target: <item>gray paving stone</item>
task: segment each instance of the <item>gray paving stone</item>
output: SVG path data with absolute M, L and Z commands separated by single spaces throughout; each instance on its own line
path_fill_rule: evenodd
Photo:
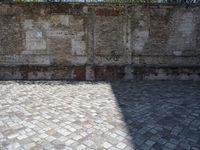
M 36 144 L 32 142 L 32 143 L 25 144 L 24 147 L 26 149 L 30 149 L 34 147 L 35 145 L 36 147 Z
M 104 142 L 102 145 L 104 149 L 105 148 L 107 149 L 113 146 L 112 145 L 112 144 L 108 142 Z
M 12 82 L 0 81 L 0 149 L 31 149 L 35 150 L 44 149 L 64 149 L 68 150 L 75 149 L 84 149 L 91 150 L 106 149 L 117 150 L 121 149 L 128 150 L 135 149 L 133 150 L 164 149 L 168 150 L 179 149 L 191 149 L 195 150 L 199 149 L 200 133 L 200 110 L 200 103 L 199 99 L 200 95 L 200 82 L 184 81 L 166 81 L 110 82 L 95 82 L 97 83 L 83 82 L 47 81 L 35 82 L 22 81 Z
M 186 142 L 182 142 L 181 144 L 180 142 L 180 147 L 185 148 L 183 149 L 189 150 L 190 149 L 190 145 Z
M 177 146 L 175 144 L 171 143 L 166 143 L 165 146 L 171 149 L 173 149 Z
M 150 146 L 152 146 L 156 143 L 153 141 L 149 140 L 148 139 L 145 143 Z
M 148 150 L 152 147 L 146 144 L 142 144 L 140 148 L 143 150 Z
M 117 144 L 116 147 L 120 149 L 124 149 L 127 145 L 125 143 L 121 142 Z

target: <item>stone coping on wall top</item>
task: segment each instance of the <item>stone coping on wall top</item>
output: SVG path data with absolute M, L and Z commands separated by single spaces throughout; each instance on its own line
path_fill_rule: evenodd
M 33 3 L 29 2 L 0 2 L 0 5 L 4 4 L 11 5 L 29 5 L 29 4 L 38 6 L 39 5 L 45 5 L 43 6 L 49 5 L 53 5 L 57 6 L 62 5 L 72 5 L 89 6 L 107 6 L 118 5 L 123 6 L 121 5 L 130 6 L 146 6 L 154 8 L 167 7 L 171 8 L 176 7 L 193 7 L 200 6 L 200 3 L 184 4 L 177 4 L 173 3 L 169 4 L 163 3 L 118 3 L 110 2 L 112 3 L 104 2 L 97 2 L 99 3 L 95 2 L 31 2 Z
M 116 65 L 41 65 L 35 64 L 25 65 L 17 64 L 13 65 L 9 64 L 9 65 L 4 64 L 6 65 L 1 64 L 0 67 L 1 68 L 5 68 L 3 67 L 10 68 L 27 67 L 36 67 L 41 68 L 39 67 L 44 68 L 52 68 L 50 67 L 54 68 L 59 67 L 57 68 L 70 67 L 84 67 L 88 66 L 93 67 L 98 67 L 96 68 L 101 67 L 126 67 L 126 66 L 138 68 L 200 68 L 200 65 L 136 65 L 132 64 Z

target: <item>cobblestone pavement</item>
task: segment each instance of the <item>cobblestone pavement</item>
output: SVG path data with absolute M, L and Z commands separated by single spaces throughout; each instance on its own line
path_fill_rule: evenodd
M 101 150 L 105 149 L 112 150 L 129 150 L 133 149 L 138 150 L 171 150 L 173 149 L 186 150 L 190 149 L 195 150 L 200 150 L 200 82 L 184 81 L 158 81 L 124 82 L 114 82 L 112 83 L 100 82 L 93 83 L 81 82 L 10 82 L 0 81 L 0 149 L 9 149 L 16 150 L 31 149 L 38 150 L 42 149 L 51 150 L 55 149 L 76 150 L 88 149 Z

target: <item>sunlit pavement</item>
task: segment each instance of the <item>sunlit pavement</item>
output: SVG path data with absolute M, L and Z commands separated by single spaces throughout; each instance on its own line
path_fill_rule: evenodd
M 93 83 L 83 82 L 63 82 L 59 81 L 43 82 L 11 82 L 0 81 L 0 149 L 10 149 L 14 150 L 21 149 L 33 149 L 38 150 L 42 149 L 79 150 L 86 149 L 101 150 L 105 149 L 114 150 L 129 150 L 133 149 L 138 150 L 156 150 L 189 149 L 196 150 L 200 150 L 200 82 L 188 81 L 159 81 L 115 82 L 97 82 Z

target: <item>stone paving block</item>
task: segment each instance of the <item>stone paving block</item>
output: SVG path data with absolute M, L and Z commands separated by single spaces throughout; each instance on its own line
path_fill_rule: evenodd
M 116 147 L 120 149 L 124 149 L 127 145 L 125 143 L 121 142 L 117 144 Z
M 80 145 L 80 143 L 76 141 L 74 142 L 70 145 L 72 148 L 78 147 L 76 146 Z
M 48 137 L 48 135 L 44 133 L 38 136 L 43 139 L 44 139 Z
M 111 147 L 111 148 L 108 149 L 110 150 L 119 150 L 119 149 L 115 147 Z
M 84 142 L 85 145 L 89 147 L 93 146 L 94 144 L 95 146 L 95 142 L 91 140 L 88 140 Z
M 140 150 L 157 149 L 161 150 L 190 149 L 196 150 L 199 149 L 200 130 L 199 126 L 200 102 L 199 100 L 200 94 L 199 82 L 166 82 L 162 81 L 152 82 L 148 81 L 134 82 L 113 82 L 109 83 L 103 82 L 92 83 L 82 82 L 67 82 L 63 81 L 45 82 L 28 82 L 23 81 L 15 82 L 10 82 L 0 81 L 0 148 L 7 149 L 21 150 L 30 149 L 36 150 L 43 149 L 47 150 L 50 149 L 54 150 L 63 149 L 79 149 L 96 150 L 100 149 L 127 150 Z
M 18 137 L 20 135 L 17 133 L 13 134 L 7 136 L 8 139 L 12 139 Z
M 173 149 L 177 146 L 175 144 L 171 143 L 166 143 L 165 146 L 171 149 Z
M 74 143 L 75 141 L 71 139 L 68 140 L 64 143 L 68 146 Z
M 12 144 L 11 144 L 7 146 L 8 150 L 12 150 L 16 149 L 20 147 L 20 144 L 18 143 L 14 143 Z
M 146 144 L 143 144 L 139 147 L 143 150 L 148 150 L 152 147 Z
M 145 143 L 150 146 L 152 146 L 156 143 L 153 141 L 149 140 L 148 139 Z
M 111 147 L 112 145 L 112 144 L 108 142 L 104 142 L 102 145 L 103 147 L 107 149 Z
M 86 146 L 82 144 L 81 144 L 77 146 L 76 149 L 77 150 L 82 150 L 86 149 Z
M 77 141 L 81 139 L 83 137 L 79 135 L 77 135 L 72 138 Z
M 185 148 L 183 149 L 189 150 L 191 148 L 189 144 L 186 142 L 181 142 L 180 145 L 180 147 Z
M 25 144 L 23 147 L 26 149 L 30 149 L 34 147 L 35 145 L 36 147 L 36 144 L 32 142 L 32 143 Z
M 18 138 L 16 139 L 21 140 L 28 137 L 27 135 L 20 135 L 16 137 Z

